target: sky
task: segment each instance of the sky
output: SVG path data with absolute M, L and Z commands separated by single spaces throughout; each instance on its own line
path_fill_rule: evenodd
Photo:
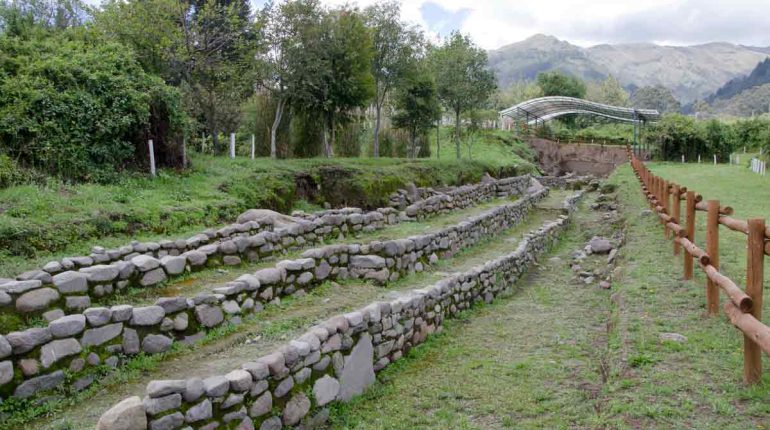
M 648 42 L 670 45 L 688 45 L 720 41 L 757 46 L 770 46 L 770 0 L 545 0 L 402 0 L 402 15 L 405 20 L 422 26 L 431 38 L 446 36 L 454 29 L 470 35 L 477 44 L 486 49 L 493 49 L 525 39 L 535 34 L 548 34 L 581 46 L 589 46 L 605 43 L 625 43 Z M 365 7 L 377 0 L 320 0 L 332 7 L 348 3 Z

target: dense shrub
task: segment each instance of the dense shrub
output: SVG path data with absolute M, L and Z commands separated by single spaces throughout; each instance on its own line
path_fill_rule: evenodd
M 20 163 L 66 179 L 106 181 L 112 179 L 116 172 L 130 166 L 148 164 L 146 139 L 154 139 L 157 162 L 161 165 L 174 165 L 181 162 L 178 135 L 184 119 L 177 90 L 167 86 L 158 78 L 145 73 L 128 50 L 122 45 L 92 38 L 72 30 L 58 33 L 37 32 L 30 35 L 0 35 L 0 139 L 3 143 L 2 150 Z

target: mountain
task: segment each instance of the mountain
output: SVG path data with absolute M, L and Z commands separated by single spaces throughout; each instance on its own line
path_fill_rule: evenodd
M 718 99 L 729 99 L 748 89 L 766 84 L 770 84 L 770 58 L 767 58 L 756 66 L 749 75 L 736 78 L 729 81 L 705 100 L 711 104 Z
M 765 113 L 770 112 L 770 84 L 764 84 L 745 89 L 732 97 L 725 99 L 716 99 L 707 109 L 705 113 L 720 116 L 748 117 Z
M 560 70 L 586 80 L 600 80 L 612 73 L 626 88 L 633 89 L 646 86 L 662 85 L 670 89 L 679 100 L 689 102 L 708 96 L 729 80 L 749 73 L 757 63 L 765 59 L 770 48 L 752 47 L 721 43 L 712 43 L 686 47 L 666 46 L 644 43 L 611 45 L 605 44 L 583 48 L 547 35 L 536 35 L 526 40 L 502 47 L 489 53 L 490 68 L 497 74 L 500 86 L 504 87 L 518 80 L 532 80 L 540 71 Z

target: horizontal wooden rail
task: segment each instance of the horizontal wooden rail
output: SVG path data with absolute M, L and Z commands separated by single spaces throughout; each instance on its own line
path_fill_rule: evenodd
M 709 278 L 721 288 L 722 288 L 731 300 L 742 312 L 746 313 L 751 311 L 753 307 L 753 300 L 746 294 L 731 280 L 722 274 L 712 265 L 700 265 L 703 270 Z
M 720 206 L 719 209 L 719 214 L 722 215 L 732 215 L 734 211 L 732 207 L 728 206 Z M 696 210 L 706 212 L 708 211 L 707 204 L 707 202 L 701 201 L 700 201 L 696 203 Z
M 763 350 L 766 354 L 770 355 L 770 328 L 759 321 L 751 314 L 742 312 L 732 301 L 727 301 L 724 306 L 725 312 L 733 325 L 739 329 L 749 338 Z
M 699 248 L 691 241 L 684 237 L 681 237 L 676 239 L 687 251 L 691 255 L 697 260 L 700 265 L 705 266 L 710 265 L 710 259 L 706 252 Z

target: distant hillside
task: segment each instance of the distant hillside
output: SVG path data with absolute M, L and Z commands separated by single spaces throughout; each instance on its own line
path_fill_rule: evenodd
M 705 100 L 711 103 L 719 99 L 729 99 L 748 89 L 766 84 L 770 84 L 770 58 L 766 58 L 765 60 L 759 63 L 749 75 L 732 79 Z
M 631 89 L 647 86 L 661 85 L 671 90 L 678 99 L 685 103 L 704 98 L 713 93 L 727 81 L 750 73 L 757 63 L 765 59 L 770 48 L 740 46 L 727 43 L 714 43 L 685 47 L 663 46 L 652 44 L 639 44 L 599 45 L 588 48 L 582 48 L 546 35 L 536 35 L 524 41 L 505 46 L 489 53 L 490 66 L 497 76 L 502 88 L 518 80 L 532 80 L 540 71 L 560 70 L 587 80 L 599 80 L 610 74 L 618 78 L 622 85 Z
M 728 99 L 716 99 L 709 108 L 712 114 L 742 117 L 747 117 L 767 113 L 770 109 L 770 83 L 746 89 Z

